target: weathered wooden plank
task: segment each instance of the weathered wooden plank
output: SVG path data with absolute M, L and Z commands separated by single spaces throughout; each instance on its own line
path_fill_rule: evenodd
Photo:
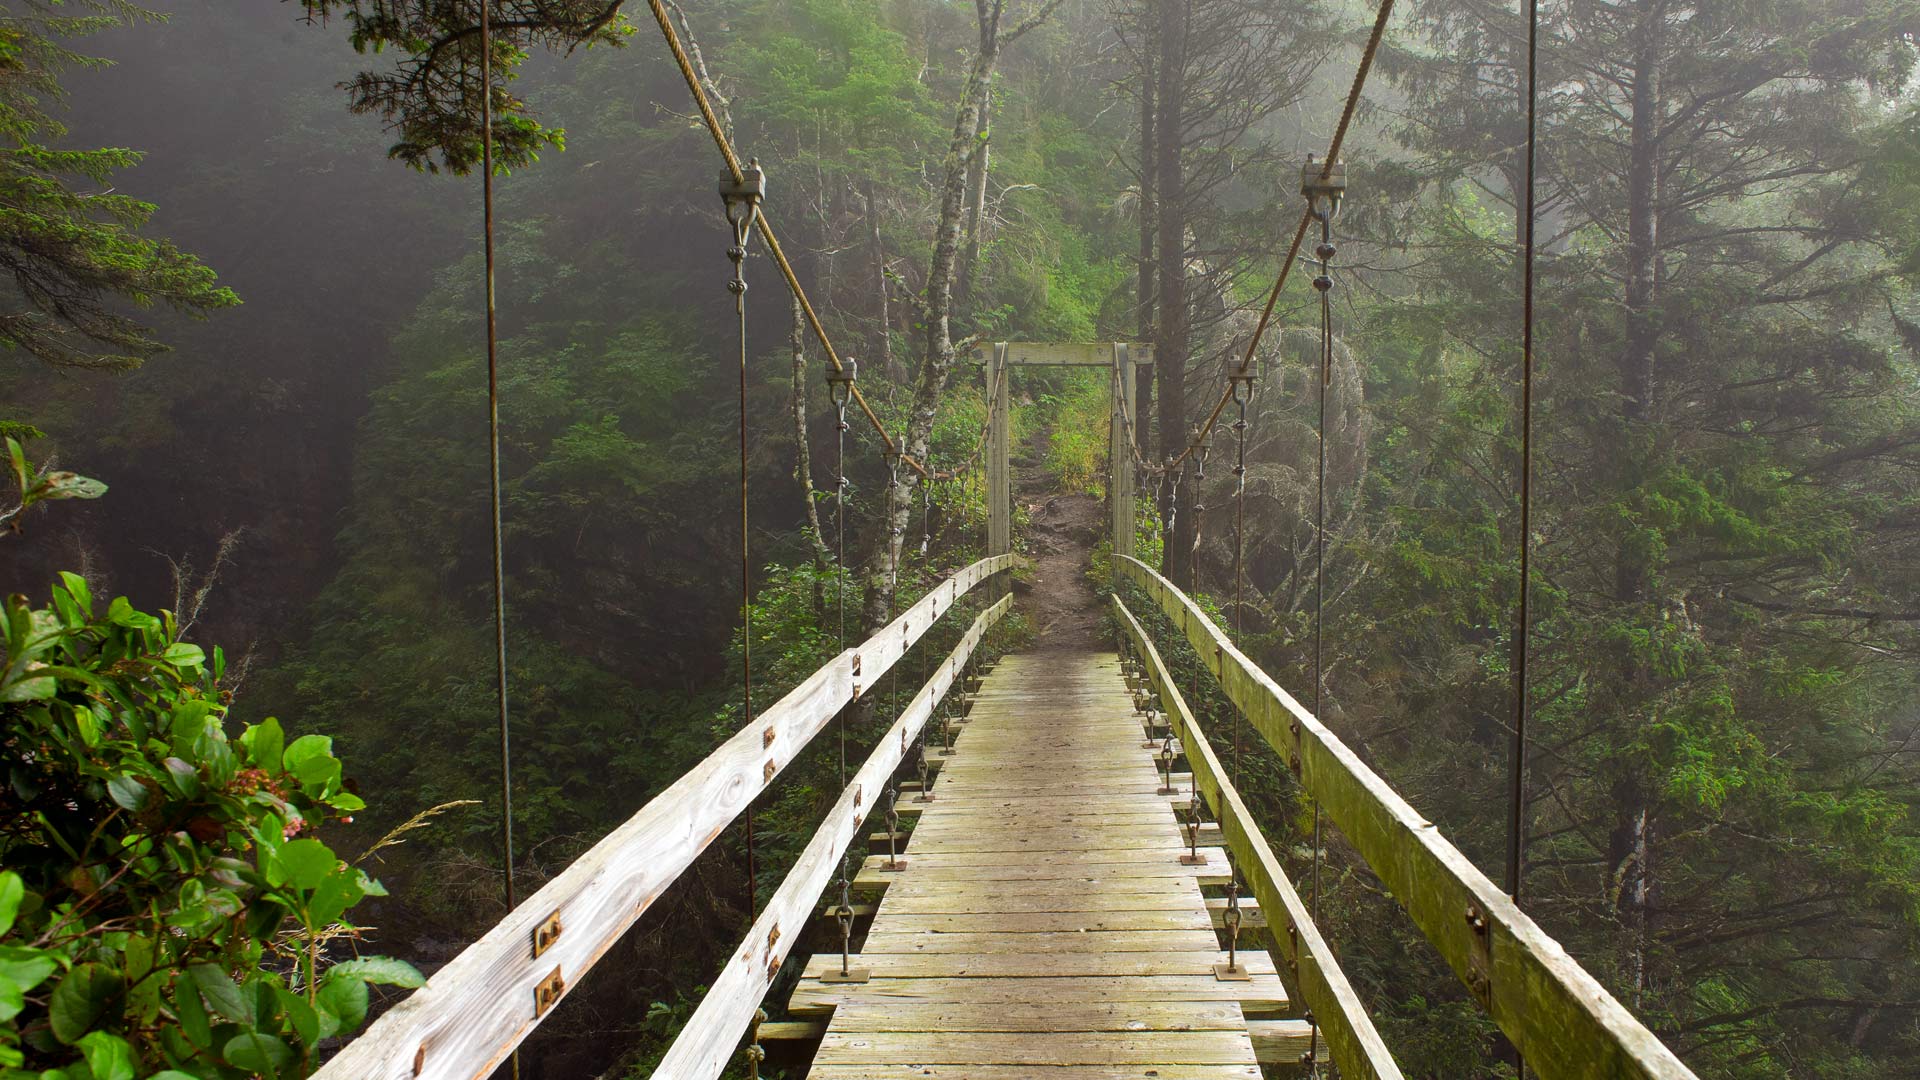
M 905 934 L 923 932 L 951 934 L 988 933 L 1007 938 L 1016 938 L 1036 933 L 1131 932 L 1154 932 L 1189 929 L 1196 924 L 1192 909 L 1148 909 L 1140 910 L 1089 912 L 1012 912 L 913 914 L 889 910 L 886 932 Z
M 1251 1037 L 1257 1060 L 1262 1066 L 1300 1068 L 1309 1053 L 1316 1062 L 1325 1063 L 1332 1060 L 1328 1042 L 1324 1037 L 1317 1037 L 1312 1023 L 1299 1019 L 1248 1020 L 1245 1025 Z
M 803 978 L 789 1002 L 789 1012 L 805 1016 L 856 1005 L 889 1009 L 904 1001 L 947 1005 L 957 1000 L 1014 1005 L 1109 1001 L 1233 1001 L 1246 1010 L 1279 1011 L 1288 1007 L 1288 998 L 1277 975 L 1268 974 L 1243 981 L 1222 981 L 1209 972 L 1191 975 L 1083 980 L 1056 978 L 875 978 L 865 984 L 833 984 Z
M 1089 978 L 1114 978 L 1211 974 L 1214 966 L 1228 962 L 1225 950 L 1211 949 L 1165 953 L 1061 954 L 1032 955 L 988 953 L 927 956 L 915 954 L 862 955 L 858 965 L 871 971 L 875 978 L 938 978 L 971 979 L 1084 977 Z M 815 979 L 839 968 L 839 956 L 814 956 L 803 971 L 803 978 Z M 1272 959 L 1263 952 L 1243 952 L 1239 959 L 1254 975 L 1275 973 Z
M 1009 934 L 997 929 L 991 931 L 970 933 L 940 932 L 870 932 L 861 947 L 862 955 L 917 952 L 922 953 L 1053 952 L 1068 951 L 1141 952 L 1211 950 L 1219 945 L 1213 930 L 1111 931 L 1076 931 Z
M 1264 911 L 1284 913 L 1284 930 L 1273 937 L 1290 967 L 1291 983 L 1327 1029 L 1334 1057 L 1344 1074 L 1376 1080 L 1399 1080 L 1401 1073 L 1359 999 L 1255 821 L 1232 784 L 1144 628 L 1116 593 L 1111 600 L 1123 630 L 1143 658 L 1145 670 L 1170 721 L 1190 748 L 1196 784 L 1218 820 L 1248 885 Z
M 871 1065 L 849 1064 L 845 1065 L 816 1065 L 809 1074 L 811 1080 L 1139 1080 L 1150 1075 L 1152 1080 L 1262 1080 L 1259 1065 L 1171 1065 L 1151 1070 L 1150 1074 L 1137 1065 L 1075 1066 L 943 1064 Z
M 1139 584 L 1183 632 L 1231 700 L 1262 736 L 1296 769 L 1304 789 L 1313 796 L 1534 1069 L 1544 1077 L 1692 1080 L 1694 1074 L 1574 959 L 1310 712 L 1240 652 L 1185 594 L 1137 559 L 1115 558 L 1115 574 Z
M 1039 366 L 1089 366 L 1110 367 L 1114 364 L 1112 343 L 1008 342 L 975 347 L 973 355 L 975 363 L 991 363 L 994 349 L 1004 348 L 1008 364 Z M 1154 349 L 1152 343 L 1125 343 L 1130 360 L 1133 364 L 1149 364 L 1153 363 Z
M 820 1053 L 838 1064 L 892 1064 L 907 1060 L 918 1064 L 1015 1065 L 1096 1065 L 1249 1064 L 1256 1060 L 1246 1031 L 1102 1031 L 972 1032 L 963 1039 L 929 1039 L 919 1032 L 851 1032 L 830 1028 L 823 1038 Z
M 840 858 L 873 808 L 868 800 L 902 764 L 938 702 L 959 677 L 963 665 L 986 633 L 1011 607 L 1011 593 L 980 614 L 954 648 L 879 741 L 753 925 L 746 940 L 719 975 L 657 1067 L 656 1075 L 668 1079 L 718 1077 L 795 942 L 816 900 L 838 868 Z
M 938 1004 L 892 1002 L 886 1009 L 853 1010 L 835 1026 L 844 1031 L 941 1032 L 953 1033 L 1064 1030 L 1090 1032 L 1113 1031 L 1248 1031 L 1248 1024 L 1238 1004 L 1230 1001 L 1068 1001 L 1044 1010 L 1010 1009 L 1003 1003 L 957 1002 Z
M 464 1080 L 489 1074 L 542 1019 L 535 1011 L 534 988 L 558 972 L 564 989 L 572 986 L 839 711 L 872 683 L 966 591 L 1018 561 L 1011 555 L 981 560 L 952 576 L 869 641 L 836 657 L 614 830 L 430 978 L 426 985 L 392 1008 L 316 1073 L 318 1080 Z M 553 918 L 564 928 L 558 940 L 538 958 L 532 955 L 533 931 Z

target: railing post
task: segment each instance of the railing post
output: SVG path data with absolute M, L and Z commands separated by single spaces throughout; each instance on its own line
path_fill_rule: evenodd
M 986 372 L 989 415 L 987 458 L 988 508 L 988 556 L 1010 553 L 1012 549 L 1009 447 L 1010 429 L 1008 373 L 1008 345 L 1004 341 L 993 344 Z M 1005 593 L 1003 578 L 992 594 L 996 597 Z
M 1128 343 L 1116 342 L 1112 344 L 1113 362 L 1109 480 L 1110 535 L 1114 555 L 1134 555 L 1134 529 L 1135 499 L 1132 449 L 1133 429 L 1135 422 L 1135 385 Z

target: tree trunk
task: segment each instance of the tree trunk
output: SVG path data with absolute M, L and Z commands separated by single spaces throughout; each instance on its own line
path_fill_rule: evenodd
M 943 166 L 940 209 L 927 280 L 923 318 L 924 358 L 916 377 L 906 430 L 902 438 L 905 452 L 924 462 L 937 412 L 957 356 L 952 337 L 952 307 L 968 180 L 967 164 L 978 130 L 982 102 L 999 55 L 998 14 L 982 19 L 979 45 L 956 114 L 953 132 Z M 916 474 L 902 468 L 902 482 L 887 489 L 874 558 L 870 559 L 862 618 L 868 636 L 882 628 L 891 617 L 903 539 L 919 480 Z
M 1156 174 L 1156 68 L 1146 42 L 1152 41 L 1152 8 L 1143 6 L 1141 10 L 1142 27 L 1139 144 L 1140 196 L 1138 206 L 1138 247 L 1136 277 L 1136 338 L 1141 342 L 1155 341 L 1155 271 L 1154 248 L 1158 214 Z M 1149 461 L 1156 460 L 1152 434 L 1154 366 L 1142 364 L 1135 367 L 1136 423 L 1135 440 L 1142 457 Z
M 1156 364 L 1159 388 L 1158 410 L 1160 438 L 1164 450 L 1176 453 L 1185 442 L 1187 429 L 1185 379 L 1189 345 L 1189 316 L 1186 292 L 1184 177 L 1182 157 L 1183 126 L 1182 109 L 1186 35 L 1186 0 L 1161 0 L 1159 7 L 1155 167 L 1157 199 L 1157 273 Z M 1173 497 L 1179 505 L 1162 505 L 1162 518 L 1172 524 L 1165 534 L 1164 572 L 1170 581 L 1186 590 L 1193 586 L 1193 547 L 1197 536 L 1192 508 L 1194 486 L 1182 483 Z
M 908 374 L 897 363 L 892 349 L 890 292 L 884 248 L 880 231 L 878 204 L 872 180 L 868 179 L 865 184 L 864 198 L 868 229 L 868 240 L 874 277 L 873 286 L 877 310 L 875 331 L 871 340 L 872 356 L 877 363 L 875 367 L 889 380 L 898 383 L 904 382 Z
M 1616 481 L 1621 496 L 1630 498 L 1652 466 L 1643 428 L 1652 417 L 1655 360 L 1660 332 L 1655 311 L 1658 295 L 1658 133 L 1661 123 L 1659 29 L 1664 16 L 1662 0 L 1652 0 L 1644 16 L 1636 49 L 1629 142 L 1627 258 L 1625 292 L 1625 342 L 1618 361 L 1620 412 L 1624 436 Z M 1614 783 L 1609 864 L 1618 892 L 1617 909 L 1622 927 L 1621 954 L 1624 973 L 1637 998 L 1645 990 L 1649 918 L 1653 905 L 1651 794 L 1631 771 Z M 1627 524 L 1618 538 L 1615 556 L 1615 599 L 1630 620 L 1652 617 L 1640 613 L 1659 605 L 1653 591 L 1652 545 L 1638 536 L 1638 526 Z M 1622 700 L 1630 712 L 1656 695 L 1658 675 L 1643 662 L 1632 658 L 1622 664 Z
M 802 307 L 797 296 L 792 299 L 792 317 L 789 338 L 792 369 L 791 405 L 796 445 L 795 475 L 799 482 L 816 566 L 823 570 L 831 564 L 832 556 L 825 544 L 811 473 L 811 453 L 808 418 L 808 399 L 807 368 L 804 344 L 807 328 Z
M 990 82 L 979 104 L 973 157 L 971 161 L 968 188 L 970 193 L 965 245 L 958 295 L 964 301 L 971 300 L 979 270 L 979 262 L 986 219 L 985 208 L 991 161 L 990 127 L 991 87 Z

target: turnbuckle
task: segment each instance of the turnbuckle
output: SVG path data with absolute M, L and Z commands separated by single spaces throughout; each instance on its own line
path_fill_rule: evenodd
M 1222 917 L 1223 925 L 1228 934 L 1229 960 L 1225 965 L 1214 965 L 1213 972 L 1218 981 L 1250 981 L 1251 975 L 1237 963 L 1237 939 L 1241 928 L 1243 917 L 1239 904 L 1239 881 L 1237 875 L 1229 881 L 1228 903 Z

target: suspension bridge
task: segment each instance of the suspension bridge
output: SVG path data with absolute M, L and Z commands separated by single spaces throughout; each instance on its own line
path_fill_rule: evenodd
M 1182 449 L 1156 465 L 1141 454 L 1133 369 L 1154 359 L 1147 343 L 997 343 L 977 349 L 989 409 L 979 443 L 988 485 L 987 556 L 949 576 L 865 641 L 848 643 L 842 608 L 840 652 L 772 705 L 755 710 L 749 664 L 739 732 L 537 891 L 518 902 L 508 885 L 510 913 L 320 1069 L 321 1080 L 477 1080 L 497 1070 L 706 849 L 744 817 L 751 860 L 753 805 L 823 733 L 838 727 L 838 797 L 653 1073 L 664 1080 L 710 1080 L 742 1060 L 753 1078 L 776 1046 L 818 1080 L 1121 1080 L 1194 1080 L 1323 1075 L 1388 1080 L 1404 1075 L 1321 928 L 1322 821 L 1340 835 L 1501 1031 L 1526 1072 L 1558 1078 L 1692 1078 L 1684 1063 L 1521 909 L 1518 828 L 1526 745 L 1525 607 L 1516 651 L 1515 804 L 1507 882 L 1497 886 L 1319 719 L 1235 646 L 1235 635 L 1134 552 L 1140 487 L 1205 469 L 1216 425 L 1235 410 L 1234 598 L 1242 594 L 1246 428 L 1259 343 L 1313 224 L 1321 321 L 1321 430 L 1330 352 L 1332 223 L 1345 189 L 1340 150 L 1393 5 L 1382 0 L 1328 153 L 1301 173 L 1306 207 L 1241 363 L 1226 370 L 1222 396 Z M 1110 649 L 1036 650 L 989 660 L 985 642 L 1014 605 L 1009 370 L 1024 365 L 1091 366 L 1109 371 Z M 856 365 L 835 350 L 767 220 L 765 174 L 738 157 L 663 3 L 649 5 L 728 170 L 722 180 L 740 336 L 742 596 L 747 590 L 745 256 L 757 233 L 824 351 L 838 423 L 836 530 L 844 566 L 847 415 L 857 410 L 877 429 L 895 490 L 904 468 L 924 479 L 941 475 L 886 430 L 856 387 Z M 1237 786 L 1244 734 L 1278 755 L 1314 812 L 1311 879 L 1296 885 Z M 495 593 L 503 778 L 509 774 L 493 295 L 491 95 L 482 94 L 488 348 L 493 394 Z M 848 762 L 847 712 L 891 697 L 891 718 L 863 761 Z M 1215 692 L 1232 706 L 1230 747 L 1216 746 L 1193 702 Z M 1213 685 L 1179 685 L 1164 649 L 1189 650 Z M 1533 122 L 1529 105 L 1527 283 L 1531 287 Z M 893 688 L 917 659 L 919 686 L 903 704 Z M 505 861 L 512 866 L 511 791 L 503 786 Z M 487 4 L 480 5 L 483 70 L 491 70 Z M 1529 97 L 1537 13 L 1529 3 Z M 1531 375 L 1531 305 L 1522 370 Z M 1323 448 L 1317 527 L 1325 516 Z

